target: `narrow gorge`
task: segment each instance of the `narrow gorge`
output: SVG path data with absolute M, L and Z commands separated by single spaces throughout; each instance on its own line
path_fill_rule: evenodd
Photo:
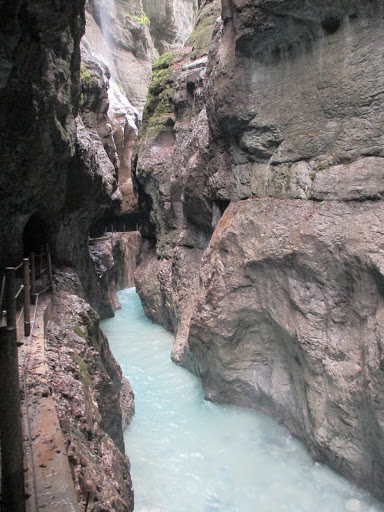
M 43 384 L 32 361 L 30 375 L 26 377 L 25 360 L 34 335 L 22 340 L 19 353 L 24 419 L 30 407 L 38 423 L 40 402 L 52 399 L 73 485 L 67 506 L 38 490 L 30 462 L 26 462 L 26 510 L 132 511 L 134 504 L 129 458 L 125 452 L 123 432 L 134 414 L 134 394 L 99 327 L 99 319 L 112 318 L 120 306 L 117 291 L 135 286 L 147 317 L 175 335 L 171 359 L 200 378 L 208 401 L 254 409 L 273 418 L 304 444 L 315 461 L 325 464 L 384 502 L 384 361 L 383 357 L 384 267 L 383 199 L 384 173 L 384 8 L 379 0 L 169 0 L 14 0 L 11 4 L 0 0 L 0 122 L 1 272 L 47 247 L 54 265 L 52 288 L 35 308 L 44 325 L 42 361 L 47 373 Z M 38 442 L 29 434 L 28 458 Z M 8 309 L 1 292 L 1 310 Z

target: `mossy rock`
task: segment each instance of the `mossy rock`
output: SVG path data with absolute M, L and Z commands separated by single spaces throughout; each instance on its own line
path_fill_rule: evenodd
M 176 55 L 171 53 L 164 53 L 154 62 L 152 67 L 152 71 L 156 71 L 169 68 L 174 63 L 176 59 Z
M 216 20 L 221 15 L 221 2 L 216 1 L 205 6 L 199 13 L 194 29 L 185 44 L 194 48 L 191 57 L 195 59 L 199 58 L 208 53 L 212 40 L 213 32 Z
M 88 386 L 91 387 L 93 386 L 91 377 L 90 376 L 87 366 L 85 362 L 78 354 L 74 353 L 73 358 L 74 362 L 78 365 L 80 373 L 80 379 L 83 384 Z
M 177 55 L 173 54 L 164 54 L 153 64 L 153 68 L 152 78 L 148 90 L 148 96 L 143 115 L 143 120 L 141 133 L 144 135 L 148 127 L 153 127 L 160 124 L 153 120 L 166 114 L 172 115 L 174 112 L 174 82 L 172 76 L 172 67 L 177 59 Z
M 87 88 L 91 85 L 92 79 L 91 73 L 89 71 L 84 64 L 85 63 L 81 63 L 80 70 L 80 75 L 81 83 L 83 88 Z
M 85 339 L 87 338 L 88 334 L 87 328 L 83 326 L 82 328 L 79 323 L 76 323 L 73 330 L 74 330 L 75 334 Z

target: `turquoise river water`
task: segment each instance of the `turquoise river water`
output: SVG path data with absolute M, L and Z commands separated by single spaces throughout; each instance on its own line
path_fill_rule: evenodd
M 323 465 L 314 463 L 300 442 L 291 437 L 286 430 L 271 419 L 252 410 L 214 404 L 204 400 L 202 386 L 198 378 L 172 363 L 170 358 L 173 336 L 161 327 L 153 324 L 145 316 L 135 289 L 131 288 L 118 293 L 122 309 L 116 312 L 115 318 L 104 320 L 101 324 L 104 333 L 108 336 L 111 348 L 125 375 L 130 381 L 135 394 L 136 414 L 125 435 L 126 450 L 130 458 L 135 496 L 135 512 L 343 512 L 384 512 L 384 506 L 376 502 L 365 492 L 355 487 Z

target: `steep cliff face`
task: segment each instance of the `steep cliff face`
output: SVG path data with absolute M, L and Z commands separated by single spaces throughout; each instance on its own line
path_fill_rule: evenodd
M 148 222 L 143 226 L 142 233 L 149 240 L 148 250 L 138 271 L 136 281 L 138 292 L 149 299 L 143 301 L 146 312 L 151 318 L 171 329 L 176 330 L 183 317 L 189 314 L 186 300 L 196 285 L 200 258 L 209 241 L 212 231 L 212 207 L 205 195 L 210 173 L 210 163 L 216 156 L 209 144 L 208 120 L 205 107 L 203 86 L 206 69 L 207 55 L 215 21 L 220 12 L 220 2 L 205 2 L 199 14 L 196 28 L 183 49 L 175 53 L 162 56 L 154 65 L 154 72 L 144 113 L 142 135 L 135 168 L 135 177 L 139 194 L 139 203 L 143 211 L 150 211 Z M 156 247 L 151 247 L 156 241 Z
M 97 54 L 101 55 L 108 66 L 114 79 L 122 88 L 133 105 L 141 111 L 145 102 L 147 86 L 150 79 L 152 62 L 157 57 L 150 33 L 148 24 L 144 18 L 141 0 L 88 0 L 86 8 L 86 35 L 87 39 Z
M 88 296 L 96 308 L 104 315 L 111 315 L 113 310 L 100 286 L 88 251 L 87 236 L 92 225 L 120 204 L 120 200 L 117 194 L 116 168 L 110 160 L 96 129 L 90 122 L 92 115 L 97 118 L 105 114 L 107 85 L 103 77 L 105 71 L 95 68 L 94 78 L 90 76 L 95 113 L 83 119 L 77 117 L 81 95 L 80 72 L 80 42 L 84 29 L 84 2 L 72 2 L 70 7 L 58 6 L 56 2 L 36 2 L 25 3 L 15 2 L 10 9 L 4 2 L 0 5 L 3 21 L 1 53 L 2 69 L 0 108 L 2 113 L 1 144 L 1 195 L 3 220 L 0 231 L 3 249 L 0 256 L 0 267 L 14 264 L 31 251 L 40 252 L 41 244 L 49 243 L 55 265 L 66 264 L 76 267 Z
M 145 104 L 148 86 L 151 76 L 152 64 L 158 54 L 179 46 L 185 41 L 192 29 L 197 8 L 197 0 L 168 0 L 161 2 L 150 0 L 87 0 L 86 23 L 86 36 L 92 46 L 98 54 L 102 55 L 109 68 L 114 79 L 122 88 L 132 104 L 141 112 Z
M 173 358 L 202 376 L 208 398 L 254 407 L 273 415 L 306 443 L 314 457 L 327 463 L 383 499 L 383 384 L 381 343 L 383 288 L 382 236 L 383 156 L 383 77 L 381 32 L 384 12 L 379 2 L 298 2 L 222 0 L 222 18 L 218 20 L 217 3 L 203 2 L 194 33 L 179 54 L 155 65 L 155 73 L 144 117 L 145 133 L 138 152 L 136 175 L 141 204 L 150 210 L 144 232 L 149 248 L 137 273 L 137 287 L 149 316 L 177 333 Z
M 84 31 L 84 1 L 63 2 L 32 0 L 8 3 L 0 0 L 1 29 L 0 34 L 0 109 L 1 113 L 0 146 L 0 194 L 2 207 L 0 267 L 14 265 L 31 252 L 40 252 L 41 245 L 49 243 L 54 266 L 68 265 L 76 268 L 81 282 L 58 271 L 54 301 L 54 322 L 50 327 L 49 361 L 51 372 L 50 386 L 63 432 L 68 443 L 68 454 L 73 466 L 73 475 L 83 507 L 99 511 L 103 501 L 104 510 L 130 511 L 133 507 L 133 501 L 128 461 L 124 454 L 122 426 L 132 411 L 122 411 L 120 403 L 132 402 L 129 386 L 123 381 L 120 369 L 109 351 L 108 345 L 98 328 L 98 315 L 85 300 L 89 300 L 103 317 L 114 313 L 108 290 L 101 286 L 88 247 L 89 232 L 93 226 L 120 205 L 121 199 L 117 186 L 118 155 L 107 118 L 109 71 L 96 59 L 89 57 L 88 68 L 80 68 L 80 40 Z
M 160 54 L 167 52 L 173 48 L 181 46 L 186 40 L 192 31 L 198 6 L 197 0 L 166 0 L 160 3 L 153 0 L 143 0 L 143 9 L 149 20 L 150 24 L 150 32 L 156 48 Z
M 47 362 L 49 369 L 49 384 L 64 437 L 80 506 L 85 506 L 90 510 L 112 510 L 126 512 L 133 510 L 133 495 L 129 461 L 125 454 L 122 425 L 126 417 L 131 417 L 133 413 L 133 395 L 129 385 L 122 375 L 119 367 L 111 354 L 107 340 L 99 329 L 99 316 L 78 294 L 83 295 L 81 286 L 76 275 L 67 268 L 56 275 L 56 290 L 53 300 L 53 317 L 48 326 L 47 339 Z M 126 400 L 121 408 L 122 396 Z
M 53 215 L 66 208 L 66 191 L 71 168 L 76 166 L 76 124 L 75 119 L 78 107 L 80 55 L 79 44 L 84 28 L 83 1 L 74 1 L 65 8 L 58 8 L 55 2 L 34 2 L 27 4 L 16 1 L 10 6 L 4 1 L 0 5 L 3 28 L 1 35 L 1 93 L 0 97 L 1 119 L 1 188 L 2 214 L 7 221 L 0 224 L 4 249 L 1 256 L 1 265 L 19 260 L 23 252 L 22 238 L 24 226 L 32 213 L 45 217 L 48 211 Z M 52 19 L 57 20 L 57 27 L 52 25 Z M 11 192 L 17 190 L 17 195 Z

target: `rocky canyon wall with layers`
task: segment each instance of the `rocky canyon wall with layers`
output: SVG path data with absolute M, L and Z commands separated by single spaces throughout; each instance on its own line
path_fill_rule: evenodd
M 87 0 L 86 5 L 86 33 L 82 41 L 82 118 L 89 131 L 96 131 L 110 159 L 118 173 L 118 191 L 121 201 L 109 215 L 104 217 L 104 225 L 109 223 L 112 231 L 114 224 L 118 224 L 118 229 L 136 229 L 141 223 L 142 214 L 138 206 L 131 178 L 131 159 L 151 75 L 152 64 L 158 54 L 181 45 L 192 29 L 197 9 L 197 0 L 169 0 L 165 2 L 157 2 L 137 0 Z M 102 233 L 103 223 L 96 223 L 91 230 L 91 236 Z
M 129 415 L 123 412 L 119 402 L 133 402 L 129 387 L 122 378 L 120 369 L 110 353 L 108 342 L 98 329 L 98 315 L 91 305 L 103 316 L 112 316 L 114 309 L 113 298 L 98 276 L 89 248 L 89 232 L 121 204 L 121 194 L 118 189 L 117 176 L 119 165 L 118 149 L 108 126 L 108 98 L 109 72 L 105 65 L 88 54 L 87 59 L 89 69 L 80 65 L 80 41 L 85 29 L 84 1 L 64 2 L 32 0 L 28 2 L 0 2 L 0 15 L 2 19 L 0 53 L 0 148 L 0 193 L 2 209 L 0 267 L 17 264 L 32 251 L 39 253 L 43 244 L 49 243 L 56 276 L 53 293 L 53 321 L 50 326 L 49 364 L 51 371 L 50 388 L 68 447 L 68 453 L 81 503 L 91 510 L 133 510 L 133 500 L 128 461 L 124 454 L 123 429 Z M 115 277 L 117 287 L 125 274 L 122 269 Z M 80 280 L 72 272 L 63 267 L 75 268 Z
M 143 122 L 144 126 L 134 169 L 140 204 L 149 211 L 142 231 L 147 249 L 137 273 L 137 287 L 148 316 L 177 333 L 172 358 L 202 376 L 207 398 L 256 408 L 273 416 L 306 443 L 314 458 L 324 462 L 383 500 L 384 444 L 382 335 L 383 325 L 383 150 L 383 46 L 384 10 L 379 2 L 312 1 L 226 0 L 202 3 L 195 30 L 183 50 L 156 63 Z
M 131 102 L 141 113 L 145 104 L 148 86 L 151 76 L 152 64 L 158 55 L 183 44 L 193 27 L 195 15 L 197 10 L 197 0 L 168 0 L 159 2 L 154 0 L 87 0 L 86 7 L 86 35 L 87 39 L 97 54 L 101 55 L 108 66 L 114 79 L 122 89 Z
M 91 90 L 87 97 L 91 105 L 86 115 L 80 75 L 80 40 L 84 32 L 84 2 L 75 2 L 65 8 L 53 2 L 43 3 L 36 1 L 27 4 L 17 2 L 9 9 L 4 1 L 0 4 L 3 23 L 1 53 L 2 70 L 0 107 L 1 111 L 1 163 L 0 192 L 3 222 L 0 227 L 2 246 L 0 266 L 14 265 L 31 252 L 40 253 L 42 244 L 49 243 L 54 265 L 70 265 L 77 269 L 87 295 L 96 309 L 104 316 L 113 315 L 113 310 L 106 291 L 101 288 L 88 249 L 88 234 L 94 224 L 119 206 L 121 199 L 117 190 L 117 161 L 106 142 L 109 137 L 104 120 L 108 105 L 106 71 L 95 63 L 95 80 L 89 73 Z M 82 116 L 78 116 L 80 106 Z
M 86 509 L 92 511 L 106 510 L 128 512 L 133 510 L 133 494 L 129 458 L 125 455 L 123 430 L 134 414 L 133 394 L 129 383 L 122 375 L 120 368 L 111 354 L 108 343 L 99 327 L 99 316 L 84 299 L 84 292 L 76 274 L 71 269 L 65 268 L 55 275 L 55 292 L 52 302 L 53 315 L 48 325 L 46 347 L 48 374 L 48 384 L 55 406 L 66 446 L 68 457 L 71 467 L 80 510 Z

